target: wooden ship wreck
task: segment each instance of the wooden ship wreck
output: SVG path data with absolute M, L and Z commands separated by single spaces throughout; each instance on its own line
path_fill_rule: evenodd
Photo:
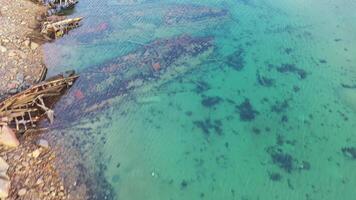
M 80 22 L 83 18 L 81 17 L 77 17 L 79 18 L 72 18 L 63 20 L 56 22 L 44 22 L 42 26 L 41 33 L 42 34 L 45 36 L 49 37 L 51 39 L 56 39 L 61 37 L 65 34 L 69 32 L 71 30 L 80 26 Z
M 44 117 L 48 119 L 51 124 L 54 118 L 54 112 L 51 108 L 55 102 L 59 100 L 59 98 L 67 89 L 71 87 L 78 77 L 74 72 L 71 72 L 66 74 L 61 74 L 46 80 L 23 91 L 12 96 L 7 98 L 0 102 L 0 127 L 3 128 L 3 127 L 10 128 L 18 132 L 23 132 L 29 129 L 36 128 L 38 122 Z

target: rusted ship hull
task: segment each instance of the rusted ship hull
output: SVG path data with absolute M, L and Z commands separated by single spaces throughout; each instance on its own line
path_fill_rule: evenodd
M 81 76 L 73 89 L 66 97 L 64 101 L 60 103 L 56 109 L 61 113 L 63 120 L 73 121 L 88 112 L 92 111 L 102 103 L 114 97 L 126 94 L 130 91 L 141 86 L 159 79 L 173 71 L 177 74 L 180 72 L 175 72 L 177 61 L 196 57 L 204 53 L 213 48 L 212 37 L 193 37 L 185 35 L 168 39 L 158 39 L 126 55 L 110 61 L 103 65 L 92 67 L 85 71 L 81 72 Z

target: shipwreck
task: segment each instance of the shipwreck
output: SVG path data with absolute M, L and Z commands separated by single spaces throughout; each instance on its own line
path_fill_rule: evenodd
M 41 34 L 45 36 L 45 37 L 49 37 L 51 39 L 56 39 L 61 37 L 65 34 L 69 32 L 71 30 L 80 26 L 80 22 L 83 18 L 81 17 L 77 17 L 79 18 L 74 18 L 62 20 L 57 22 L 44 22 L 42 26 Z
M 36 128 L 37 124 L 42 118 L 47 118 L 51 124 L 54 118 L 54 112 L 51 108 L 54 104 L 59 98 L 67 89 L 71 87 L 78 77 L 74 72 L 69 72 L 67 73 L 58 75 L 31 87 L 10 97 L 7 98 L 0 102 L 0 128 L 4 129 L 4 128 L 8 129 L 9 127 L 14 130 L 18 132 L 23 132 L 29 129 Z

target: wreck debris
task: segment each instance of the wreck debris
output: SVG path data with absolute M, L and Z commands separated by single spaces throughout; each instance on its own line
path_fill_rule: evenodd
M 49 8 L 47 12 L 48 15 L 51 16 L 49 15 L 59 14 L 64 11 L 70 9 L 74 8 L 74 6 L 80 1 L 76 0 L 44 0 L 44 4 L 48 6 L 49 6 Z
M 41 32 L 43 35 L 48 37 L 52 39 L 56 39 L 61 37 L 65 34 L 69 32 L 71 30 L 80 26 L 80 23 L 79 23 L 83 18 L 81 17 L 76 18 L 66 19 L 64 20 L 52 23 L 50 22 L 44 22 L 42 28 Z
M 38 121 L 44 116 L 48 118 L 50 122 L 53 122 L 54 116 L 54 112 L 50 108 L 53 104 L 64 91 L 71 86 L 78 77 L 72 72 L 66 76 L 62 74 L 36 85 L 31 87 L 26 90 L 8 98 L 0 102 L 0 125 L 3 129 L 9 127 L 15 128 L 18 131 L 25 131 L 30 128 L 35 128 Z

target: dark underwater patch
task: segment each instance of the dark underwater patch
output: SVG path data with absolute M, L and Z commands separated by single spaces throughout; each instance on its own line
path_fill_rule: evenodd
M 202 101 L 201 100 L 201 104 L 205 107 L 210 108 L 215 106 L 220 103 L 221 103 L 222 100 L 223 99 L 217 96 L 213 96 L 215 97 L 204 97 Z
M 195 89 L 196 93 L 202 93 L 210 89 L 211 88 L 209 84 L 207 82 L 203 81 L 197 81 L 196 83 L 196 87 Z
M 226 64 L 237 71 L 241 71 L 245 66 L 244 54 L 244 50 L 241 48 L 240 48 L 234 52 L 234 53 L 227 57 Z
M 212 121 L 210 118 L 206 118 L 208 119 L 202 120 L 194 121 L 194 125 L 202 130 L 204 134 L 208 136 L 213 132 L 214 132 L 218 135 L 223 135 L 222 124 L 221 120 L 216 120 Z
M 291 173 L 294 168 L 294 163 L 295 163 L 294 159 L 290 154 L 286 153 L 283 152 L 282 149 L 278 148 L 275 148 L 271 147 L 273 148 L 268 148 L 267 152 L 270 154 L 272 162 L 287 173 Z
M 305 79 L 307 76 L 307 72 L 304 70 L 300 68 L 299 68 L 294 64 L 280 64 L 282 65 L 276 68 L 278 72 L 283 73 L 292 73 L 298 75 L 300 79 Z
M 342 87 L 348 89 L 356 89 L 356 84 L 352 85 L 345 84 L 341 84 Z
M 242 121 L 250 121 L 254 120 L 257 114 L 259 114 L 259 112 L 255 110 L 251 104 L 249 99 L 245 99 L 240 105 L 236 105 L 236 108 L 239 113 L 241 122 Z
M 270 180 L 275 181 L 280 181 L 282 179 L 282 175 L 276 172 L 270 172 L 269 175 Z
M 256 72 L 257 82 L 260 83 L 258 84 L 262 86 L 269 87 L 274 86 L 275 82 L 275 80 L 271 78 L 266 77 L 261 75 L 259 71 Z
M 343 147 L 341 150 L 344 155 L 345 156 L 352 159 L 356 160 L 356 148 L 354 147 Z
M 285 100 L 281 102 L 280 101 L 276 101 L 271 107 L 271 111 L 276 113 L 280 113 L 284 112 L 288 109 L 289 105 L 288 100 Z
M 188 4 L 184 5 L 180 5 L 173 7 L 167 11 L 164 15 L 163 19 L 166 25 L 173 25 L 181 23 L 193 22 L 197 22 L 207 20 L 211 20 L 215 18 L 220 18 L 225 16 L 228 14 L 228 10 L 212 7 L 201 6 L 195 5 Z

